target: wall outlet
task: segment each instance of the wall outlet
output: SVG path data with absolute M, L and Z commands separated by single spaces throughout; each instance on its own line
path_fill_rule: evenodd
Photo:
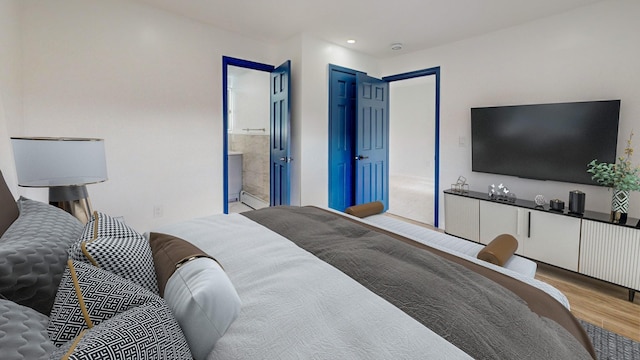
M 161 205 L 154 205 L 153 210 L 153 216 L 154 218 L 158 218 L 163 217 L 164 212 L 163 210 L 163 206 Z

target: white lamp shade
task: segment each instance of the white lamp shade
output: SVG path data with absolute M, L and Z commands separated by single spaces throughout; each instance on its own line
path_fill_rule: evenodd
M 45 187 L 83 185 L 100 182 L 107 180 L 107 175 L 105 151 L 103 139 L 77 138 L 11 138 L 12 142 L 19 186 L 27 187 Z

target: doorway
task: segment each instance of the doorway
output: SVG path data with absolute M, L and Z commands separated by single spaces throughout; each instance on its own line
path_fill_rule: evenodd
M 277 67 L 266 64 L 228 57 L 223 58 L 223 212 L 229 214 L 229 205 L 232 204 L 235 212 L 271 206 L 289 204 L 290 182 L 289 163 L 292 159 L 290 153 L 290 60 Z
M 389 206 L 388 213 L 422 223 L 433 225 L 434 215 L 434 166 L 435 138 L 433 134 L 435 127 L 435 76 L 429 76 L 418 77 L 390 82 L 390 95 L 389 154 Z
M 228 66 L 228 122 L 227 131 L 228 143 L 227 150 L 228 172 L 228 203 L 230 212 L 237 212 L 268 207 L 270 202 L 269 144 L 270 126 L 269 116 L 270 110 L 269 83 L 271 75 L 267 72 L 236 66 Z
M 388 82 L 368 76 L 365 73 L 330 65 L 330 89 L 329 156 L 329 207 L 343 212 L 348 206 L 380 200 L 386 210 L 388 206 L 388 180 L 389 100 L 389 86 Z
M 342 211 L 347 207 L 361 203 L 353 195 L 355 184 L 353 172 L 354 164 L 340 163 L 336 160 L 347 159 L 346 154 L 351 154 L 349 161 L 355 162 L 354 150 L 355 136 L 353 122 L 356 117 L 356 107 L 357 85 L 351 80 L 360 72 L 330 64 L 329 105 L 329 207 Z M 432 108 L 429 112 L 433 114 L 431 131 L 423 134 L 418 133 L 419 129 L 413 129 L 414 147 L 417 142 L 421 146 L 431 146 L 432 151 L 404 149 L 398 144 L 389 143 L 388 149 L 400 147 L 396 150 L 389 150 L 387 154 L 399 158 L 416 159 L 412 151 L 421 152 L 421 157 L 433 159 L 429 161 L 422 161 L 422 167 L 431 168 L 429 180 L 420 179 L 427 170 L 408 172 L 409 177 L 418 177 L 404 187 L 418 187 L 420 195 L 430 194 L 431 203 L 426 205 L 433 212 L 425 211 L 420 221 L 426 221 L 436 227 L 438 226 L 439 190 L 439 120 L 440 96 L 440 67 L 435 67 L 381 78 L 397 90 L 390 90 L 388 96 L 393 99 L 395 91 L 404 92 L 398 89 L 422 86 L 432 86 L 431 95 L 426 95 L 433 98 Z M 391 159 L 388 165 L 402 175 L 404 170 L 402 164 L 391 165 Z M 394 113 L 404 119 L 410 111 L 401 111 L 389 110 Z M 402 121 L 390 116 L 389 123 Z M 413 118 L 420 120 L 424 116 L 414 114 Z M 427 81 L 409 80 L 430 77 Z M 416 202 L 424 201 L 418 195 Z M 391 175 L 384 180 L 389 184 Z M 391 133 L 393 125 L 389 125 Z M 405 169 L 411 166 L 404 166 Z M 401 197 L 397 200 L 402 201 Z

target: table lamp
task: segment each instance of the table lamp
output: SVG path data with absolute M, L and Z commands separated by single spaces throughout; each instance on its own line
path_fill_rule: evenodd
M 19 186 L 26 187 L 49 187 L 49 203 L 59 207 L 68 212 L 86 224 L 90 218 L 92 211 L 86 185 L 107 181 L 106 159 L 103 139 L 87 138 L 20 137 L 11 137 Z

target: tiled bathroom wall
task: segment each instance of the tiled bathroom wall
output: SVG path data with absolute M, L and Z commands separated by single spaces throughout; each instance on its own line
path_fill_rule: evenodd
M 269 204 L 270 185 L 269 160 L 269 135 L 241 134 L 229 134 L 229 151 L 235 151 L 242 152 L 243 156 L 243 190 L 256 196 Z

